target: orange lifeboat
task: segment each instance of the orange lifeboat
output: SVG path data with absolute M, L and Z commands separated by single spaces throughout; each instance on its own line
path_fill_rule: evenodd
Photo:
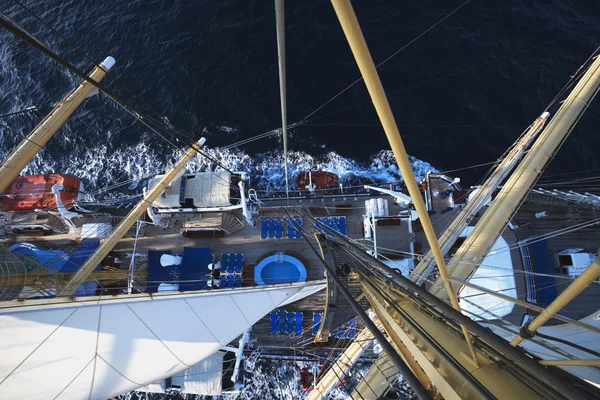
M 338 176 L 333 173 L 325 171 L 307 171 L 301 172 L 297 175 L 297 180 L 296 185 L 298 190 L 310 190 L 309 186 L 311 182 L 314 186 L 313 190 L 319 190 L 332 188 L 337 187 L 338 183 Z
M 60 193 L 60 197 L 66 208 L 70 207 L 72 203 L 78 196 L 80 188 L 80 180 L 72 175 L 60 174 L 46 174 L 42 175 L 30 175 L 17 177 L 0 197 L 0 209 L 7 211 L 32 211 L 36 209 L 56 208 L 56 200 L 51 188 L 56 184 L 61 184 L 64 188 Z

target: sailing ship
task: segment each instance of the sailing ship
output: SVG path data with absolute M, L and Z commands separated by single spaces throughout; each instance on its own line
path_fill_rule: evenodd
M 8 200 L 1 216 L 3 232 L 0 247 L 0 399 L 31 398 L 104 399 L 134 390 L 163 393 L 175 390 L 196 394 L 220 395 L 227 379 L 235 391 L 243 389 L 243 374 L 260 358 L 297 358 L 296 351 L 326 360 L 321 371 L 298 370 L 308 399 L 324 398 L 351 374 L 354 364 L 367 355 L 372 365 L 351 394 L 352 398 L 382 398 L 401 374 L 418 398 L 598 398 L 600 381 L 598 286 L 600 264 L 596 255 L 598 219 L 594 217 L 600 198 L 592 194 L 543 189 L 535 186 L 544 169 L 600 89 L 600 59 L 594 54 L 571 79 L 572 91 L 538 117 L 495 165 L 479 188 L 461 188 L 460 178 L 430 172 L 418 186 L 356 17 L 348 0 L 332 0 L 402 173 L 405 182 L 384 182 L 351 189 L 337 187 L 338 177 L 325 171 L 304 173 L 302 184 L 284 196 L 259 195 L 251 186 L 248 173 L 236 171 L 185 173 L 186 164 L 194 157 L 207 157 L 205 138 L 189 145 L 170 169 L 150 180 L 138 204 L 115 201 L 83 201 L 78 179 L 65 175 L 17 176 L 84 99 L 98 89 L 137 115 L 152 130 L 161 125 L 123 102 L 99 82 L 116 62 L 110 56 L 87 76 L 7 20 L 0 19 L 1 25 L 84 78 L 0 165 L 0 190 Z M 276 1 L 284 147 L 287 152 L 282 2 Z M 378 341 L 383 353 L 376 355 L 368 345 Z M 24 205 L 11 203 L 28 194 L 32 196 Z M 233 372 L 223 370 L 228 362 Z

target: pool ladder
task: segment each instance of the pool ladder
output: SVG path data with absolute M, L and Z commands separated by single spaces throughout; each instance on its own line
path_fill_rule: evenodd
M 275 262 L 279 263 L 283 263 L 284 261 L 284 252 L 276 252 L 274 256 L 275 256 Z

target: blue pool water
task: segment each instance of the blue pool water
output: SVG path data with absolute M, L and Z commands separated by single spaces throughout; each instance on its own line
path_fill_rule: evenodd
M 259 285 L 268 285 L 286 283 L 301 282 L 306 280 L 306 269 L 300 260 L 288 255 L 274 255 L 264 258 L 255 268 L 255 283 Z

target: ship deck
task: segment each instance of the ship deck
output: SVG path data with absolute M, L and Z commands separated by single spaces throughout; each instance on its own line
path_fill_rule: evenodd
M 138 254 L 135 265 L 136 272 L 141 276 L 147 267 L 146 255 L 149 250 L 167 250 L 175 254 L 183 253 L 184 247 L 209 248 L 217 263 L 225 252 L 244 254 L 243 286 L 254 286 L 254 268 L 264 258 L 277 253 L 288 254 L 300 260 L 306 268 L 308 281 L 324 279 L 325 270 L 319 257 L 303 239 L 287 239 L 285 226 L 282 239 L 268 238 L 262 240 L 260 218 L 287 220 L 289 216 L 280 207 L 300 207 L 314 216 L 346 217 L 347 237 L 371 247 L 373 241 L 364 239 L 363 219 L 365 211 L 365 200 L 372 198 L 384 198 L 388 200 L 390 215 L 396 215 L 403 210 L 390 196 L 377 193 L 361 193 L 307 197 L 263 199 L 255 227 L 244 224 L 243 228 L 229 234 L 217 231 L 204 231 L 183 236 L 178 227 L 164 228 L 148 225 L 136 240 L 134 231 L 120 241 L 112 252 L 113 258 L 122 262 L 112 266 L 122 270 L 128 270 L 132 252 Z M 564 203 L 545 204 L 530 198 L 513 219 L 519 229 L 506 229 L 503 236 L 511 248 L 511 258 L 518 298 L 527 301 L 529 288 L 526 284 L 523 259 L 518 243 L 528 238 L 548 234 L 561 228 L 596 219 L 596 210 L 590 207 Z M 322 313 L 326 303 L 326 290 L 285 307 L 285 311 L 303 313 L 302 331 L 300 335 L 283 333 L 272 334 L 269 314 L 254 325 L 253 334 L 257 346 L 267 348 L 270 353 L 289 354 L 291 347 L 313 343 L 313 313 Z M 425 253 L 429 248 L 417 221 L 411 234 L 405 225 L 383 224 L 378 227 L 378 251 L 384 258 L 397 259 Z M 553 254 L 568 248 L 578 247 L 595 254 L 600 225 L 591 223 L 587 228 L 547 238 L 549 257 L 554 264 Z M 453 189 L 449 183 L 441 180 L 432 180 L 430 205 L 435 212 L 431 218 L 438 237 L 459 211 L 461 207 L 452 204 L 452 198 L 440 194 Z M 593 284 L 563 310 L 562 314 L 572 318 L 581 318 L 597 311 L 600 285 Z M 50 248 L 66 248 L 73 245 L 79 239 L 74 233 L 48 236 L 7 236 L 0 239 L 6 247 L 16 242 L 34 242 Z M 338 299 L 335 326 L 339 326 L 355 315 L 344 299 Z M 521 325 L 524 316 L 536 314 L 516 305 L 512 312 L 503 318 L 516 325 Z M 339 346 L 339 342 L 331 339 L 330 343 L 315 344 L 313 348 L 319 355 L 328 354 L 334 341 Z M 557 276 L 554 280 L 558 295 L 567 286 L 570 280 Z M 535 218 L 534 213 L 547 210 L 548 218 Z M 210 224 L 210 217 L 202 221 L 201 217 L 197 225 Z M 111 221 L 102 216 L 90 222 Z M 138 289 L 145 286 L 142 278 L 137 285 Z M 241 221 L 241 211 L 232 213 Z M 361 290 L 354 284 L 352 291 L 357 293 Z M 363 298 L 362 307 L 369 308 Z

